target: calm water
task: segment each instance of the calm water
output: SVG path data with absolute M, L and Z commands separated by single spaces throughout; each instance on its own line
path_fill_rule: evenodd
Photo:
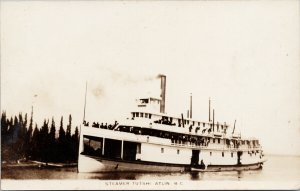
M 77 173 L 77 169 L 75 167 L 69 168 L 41 169 L 34 167 L 20 167 L 2 168 L 1 177 L 3 179 L 84 179 L 117 180 L 214 180 L 232 180 L 261 181 L 300 181 L 300 157 L 272 156 L 268 156 L 268 161 L 264 165 L 263 169 L 259 170 L 245 171 L 219 172 L 206 172 L 184 173 Z

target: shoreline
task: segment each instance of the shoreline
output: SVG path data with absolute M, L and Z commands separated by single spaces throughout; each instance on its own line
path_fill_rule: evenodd
M 20 162 L 20 161 L 13 163 L 9 163 L 9 162 L 1 164 L 1 168 L 16 167 L 31 167 L 48 168 L 54 167 L 59 168 L 72 167 L 76 167 L 77 165 L 77 163 L 58 163 L 50 162 L 46 163 L 46 162 L 39 161 L 27 160 L 29 161 Z

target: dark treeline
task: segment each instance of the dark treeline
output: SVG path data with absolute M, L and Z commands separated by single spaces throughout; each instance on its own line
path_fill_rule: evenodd
M 57 136 L 55 120 L 52 117 L 51 124 L 49 120 L 45 120 L 42 126 L 38 129 L 37 123 L 33 124 L 33 116 L 32 112 L 28 123 L 27 114 L 23 116 L 21 113 L 17 116 L 11 117 L 10 118 L 6 116 L 6 112 L 2 112 L 1 119 L 1 160 L 10 162 L 20 160 L 18 159 L 35 160 L 46 162 L 76 162 L 78 157 L 79 134 L 77 126 L 75 132 L 71 135 L 72 119 L 71 115 L 69 115 L 68 123 L 66 129 L 63 126 L 63 117 L 61 117 L 59 129 Z

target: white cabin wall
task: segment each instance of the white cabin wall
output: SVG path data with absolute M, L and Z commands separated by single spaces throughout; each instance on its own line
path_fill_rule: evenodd
M 231 157 L 231 152 L 227 151 L 224 151 L 224 157 L 222 157 L 222 151 L 210 150 L 201 150 L 199 156 L 199 165 L 202 159 L 205 165 L 233 165 L 237 164 L 237 153 L 235 152 L 233 152 L 233 157 Z M 210 157 L 210 152 L 212 152 L 212 154 Z
M 150 144 L 146 143 L 142 143 L 141 148 L 141 160 L 146 161 L 159 162 L 163 163 L 182 164 L 190 164 L 191 160 L 192 152 L 192 150 L 187 148 L 183 148 L 171 147 L 167 146 Z M 161 152 L 161 148 L 164 148 L 164 152 L 162 154 Z M 177 150 L 179 150 L 179 154 L 177 154 Z
M 253 152 L 252 155 L 248 154 L 248 151 L 244 151 L 246 152 L 243 152 L 243 154 L 241 158 L 241 163 L 244 164 L 249 164 L 258 163 L 259 160 L 260 162 L 260 153 L 256 153 L 256 156 Z

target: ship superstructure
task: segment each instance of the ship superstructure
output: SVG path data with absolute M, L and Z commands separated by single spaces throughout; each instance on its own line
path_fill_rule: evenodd
M 187 117 L 181 116 L 173 116 L 165 114 L 166 76 L 160 74 L 161 84 L 161 94 L 160 98 L 150 97 L 142 98 L 137 100 L 137 109 L 131 112 L 129 117 L 123 120 L 118 120 L 111 124 L 95 123 L 90 124 L 85 121 L 80 133 L 80 140 L 78 166 L 79 172 L 129 171 L 136 171 L 143 172 L 147 171 L 158 172 L 183 171 L 211 171 L 234 170 L 245 170 L 261 168 L 265 160 L 261 145 L 257 139 L 243 139 L 239 133 L 234 132 L 235 127 L 235 123 L 232 131 L 229 132 L 229 125 L 225 123 L 215 123 L 214 118 L 214 111 L 211 119 L 210 102 L 209 100 L 209 118 L 208 122 L 199 121 L 192 118 L 192 106 L 191 106 Z

